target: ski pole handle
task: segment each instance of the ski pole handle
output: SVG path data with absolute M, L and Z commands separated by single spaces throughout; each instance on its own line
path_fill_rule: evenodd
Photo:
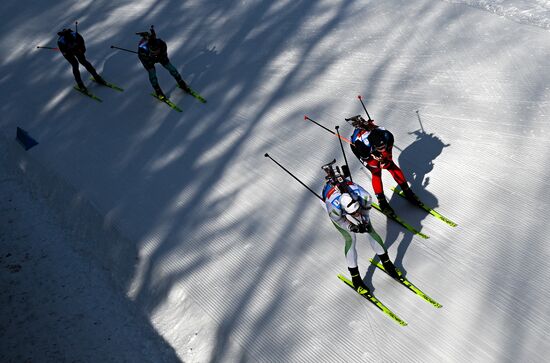
M 116 49 L 132 53 L 138 54 L 138 52 L 131 50 L 115 46 L 111 45 L 110 48 Z
M 361 95 L 358 95 L 358 99 L 359 99 L 368 117 L 368 121 L 373 121 L 370 116 L 363 102 L 362 97 Z

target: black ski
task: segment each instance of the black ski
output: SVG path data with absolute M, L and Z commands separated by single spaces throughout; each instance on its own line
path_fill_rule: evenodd
M 158 100 L 166 104 L 174 110 L 178 112 L 182 112 L 182 109 L 181 109 L 175 104 L 166 97 L 162 98 L 160 98 L 154 93 L 152 93 L 150 94 Z
M 89 97 L 90 98 L 99 102 L 103 102 L 102 101 L 101 99 L 90 92 L 86 90 L 84 90 L 76 86 L 73 87 L 73 88 L 80 93 L 84 95 Z
M 124 89 L 114 84 L 109 82 L 101 83 L 96 80 L 92 77 L 90 79 L 95 82 L 103 86 L 105 86 L 111 88 L 120 92 L 123 92 L 124 90 Z
M 190 88 L 187 90 L 183 88 L 178 85 L 178 88 L 182 89 L 183 91 L 192 96 L 198 100 L 202 103 L 206 103 L 208 101 L 205 99 L 199 94 L 194 90 Z

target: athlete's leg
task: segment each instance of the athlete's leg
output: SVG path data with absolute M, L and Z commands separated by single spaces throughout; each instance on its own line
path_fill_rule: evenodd
M 64 56 L 71 65 L 72 66 L 72 70 L 75 80 L 77 84 L 81 89 L 85 89 L 84 83 L 82 81 L 81 76 L 79 70 L 79 64 L 77 59 L 74 54 L 66 53 L 68 54 L 63 54 Z

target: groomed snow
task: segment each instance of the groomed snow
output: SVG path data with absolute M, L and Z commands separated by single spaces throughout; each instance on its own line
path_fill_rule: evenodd
M 79 361 L 292 362 L 542 362 L 550 352 L 548 233 L 549 196 L 547 187 L 549 157 L 547 120 L 550 110 L 549 1 L 276 1 L 117 1 L 46 1 L 31 4 L 10 0 L 2 2 L 0 27 L 2 184 L 1 264 L 2 300 L 0 339 L 10 345 L 2 360 Z M 265 151 L 317 191 L 324 181 L 320 166 L 334 158 L 343 163 L 338 139 L 303 118 L 304 114 L 349 137 L 351 130 L 342 119 L 362 112 L 358 94 L 363 95 L 371 117 L 396 135 L 395 157 L 419 197 L 459 224 L 455 229 L 393 197 L 390 202 L 402 217 L 431 237 L 426 240 L 414 237 L 373 211 L 373 225 L 387 242 L 391 256 L 413 282 L 444 306 L 437 310 L 368 265 L 373 254 L 366 240 L 359 238 L 360 270 L 378 298 L 410 324 L 401 328 L 340 282 L 335 275 L 347 272 L 341 239 L 315 197 L 264 156 Z M 206 106 L 180 92 L 164 68 L 156 67 L 162 87 L 184 111 L 179 114 L 151 97 L 147 77 L 135 55 L 110 49 L 110 45 L 135 49 L 139 32 L 153 25 L 168 44 L 170 59 L 190 85 L 208 99 Z M 70 67 L 58 52 L 36 49 L 37 45 L 55 46 L 56 31 L 77 21 L 86 40 L 88 58 L 106 79 L 125 88 L 124 94 L 92 84 L 89 88 L 105 101 L 99 104 L 73 91 Z M 16 125 L 28 131 L 40 144 L 26 152 L 13 141 Z M 355 180 L 371 191 L 370 176 L 345 148 Z M 39 304 L 51 289 L 51 306 Z M 394 180 L 385 175 L 386 196 Z M 72 328 L 70 335 L 54 334 Z M 105 329 L 91 325 L 101 320 Z

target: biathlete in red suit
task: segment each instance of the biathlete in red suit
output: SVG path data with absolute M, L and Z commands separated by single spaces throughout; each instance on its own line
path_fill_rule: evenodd
M 355 128 L 351 138 L 351 148 L 353 152 L 359 160 L 372 174 L 372 185 L 380 207 L 383 212 L 387 214 L 393 214 L 394 212 L 387 201 L 383 191 L 382 177 L 381 173 L 383 168 L 388 170 L 403 192 L 408 200 L 416 205 L 421 203 L 418 198 L 410 188 L 402 171 L 395 163 L 392 158 L 392 150 L 394 142 L 394 138 L 392 133 L 382 127 L 375 125 L 373 120 L 366 121 L 359 115 L 345 120 L 351 123 Z

